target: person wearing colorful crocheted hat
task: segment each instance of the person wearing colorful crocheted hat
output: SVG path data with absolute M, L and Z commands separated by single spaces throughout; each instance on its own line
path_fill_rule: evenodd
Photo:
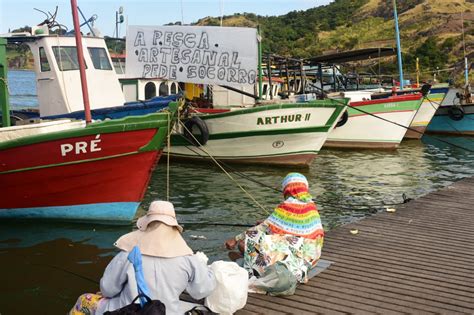
M 261 276 L 266 268 L 278 262 L 282 263 L 294 274 L 298 281 L 303 283 L 307 282 L 308 271 L 315 266 L 320 257 L 323 244 L 324 232 L 317 207 L 310 194 L 308 182 L 305 176 L 299 173 L 289 173 L 282 182 L 282 189 L 285 200 L 277 206 L 269 217 L 260 224 L 249 229 L 245 232 L 226 242 L 226 247 L 231 250 L 240 242 L 239 247 L 243 252 L 244 261 L 243 265 L 252 275 L 256 272 Z

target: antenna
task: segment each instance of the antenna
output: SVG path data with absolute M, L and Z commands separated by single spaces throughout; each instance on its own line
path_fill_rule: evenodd
M 181 25 L 184 25 L 184 11 L 183 4 L 183 0 L 181 0 Z
M 224 0 L 220 0 L 220 24 L 221 28 L 223 24 L 223 16 L 224 4 Z
M 465 74 L 465 86 L 466 88 L 469 84 L 469 78 L 468 61 L 466 55 L 465 37 L 464 30 L 464 23 L 463 12 L 461 12 L 461 18 L 462 36 L 463 51 Z

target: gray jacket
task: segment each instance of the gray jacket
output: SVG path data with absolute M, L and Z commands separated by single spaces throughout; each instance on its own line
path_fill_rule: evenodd
M 150 298 L 162 301 L 166 306 L 166 314 L 181 314 L 179 296 L 185 289 L 194 299 L 201 299 L 210 295 L 216 286 L 216 281 L 213 273 L 204 262 L 200 261 L 196 256 L 185 256 L 170 258 L 155 257 L 142 255 L 143 269 L 145 280 L 147 283 L 150 294 Z M 134 298 L 138 295 L 134 269 L 133 266 L 127 259 L 128 252 L 122 251 L 114 257 L 107 267 L 100 282 L 101 293 L 106 299 L 102 299 L 95 314 L 101 315 L 106 311 L 115 310 L 131 303 Z

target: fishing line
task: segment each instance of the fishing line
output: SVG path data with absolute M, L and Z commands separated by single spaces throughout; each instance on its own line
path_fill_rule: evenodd
M 180 222 L 180 224 L 185 225 L 197 225 L 216 226 L 220 226 L 239 227 L 252 227 L 256 225 L 257 224 L 247 224 L 243 223 L 239 224 L 227 223 L 216 222 L 218 223 L 204 222 Z
M 266 213 L 269 214 L 271 213 L 264 207 L 244 188 L 228 173 L 225 169 L 211 154 L 201 147 L 200 149 L 204 151 L 214 162 L 237 186 L 258 206 Z M 183 128 L 187 131 L 194 140 L 199 145 L 201 146 L 199 142 L 194 136 L 190 130 L 185 126 L 185 124 L 180 121 L 179 122 Z
M 395 203 L 387 203 L 383 201 L 381 204 L 366 204 L 344 203 L 340 204 L 327 201 L 323 199 L 313 199 L 313 202 L 319 203 L 325 207 L 330 206 L 339 207 L 340 209 L 349 210 L 361 210 L 377 208 L 382 208 L 388 206 L 392 206 L 401 205 L 412 199 L 406 197 L 403 193 L 402 197 L 404 201 Z M 242 178 L 257 184 L 265 188 L 267 188 L 275 192 L 282 193 L 280 189 L 274 187 L 257 180 L 237 170 L 224 162 L 220 160 L 216 159 L 219 163 L 234 172 L 238 176 Z M 184 135 L 180 134 L 180 138 L 181 137 L 192 145 L 192 147 L 186 145 L 185 147 L 200 157 L 204 159 L 206 157 L 199 153 L 196 149 L 200 150 L 204 152 L 200 147 L 194 147 L 193 143 L 187 138 Z M 354 209 L 354 207 L 360 208 L 358 209 Z
M 82 279 L 87 280 L 95 284 L 100 285 L 100 282 L 96 280 L 79 274 L 68 270 L 58 266 L 54 265 L 44 264 L 39 264 L 35 263 L 33 264 L 29 264 L 35 266 L 41 266 L 48 267 L 50 268 L 59 270 L 64 272 L 78 277 Z

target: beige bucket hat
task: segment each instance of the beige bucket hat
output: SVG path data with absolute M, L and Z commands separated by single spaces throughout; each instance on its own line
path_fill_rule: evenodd
M 137 224 L 138 230 L 126 234 L 119 238 L 114 245 L 120 249 L 128 252 L 132 250 L 134 246 L 138 246 L 142 254 L 150 256 L 169 258 L 190 255 L 194 254 L 192 250 L 186 243 L 181 235 L 182 227 L 178 224 L 173 206 L 170 202 L 164 201 L 156 201 L 152 202 L 146 215 L 138 219 Z M 153 222 L 158 222 L 158 224 L 150 224 Z

